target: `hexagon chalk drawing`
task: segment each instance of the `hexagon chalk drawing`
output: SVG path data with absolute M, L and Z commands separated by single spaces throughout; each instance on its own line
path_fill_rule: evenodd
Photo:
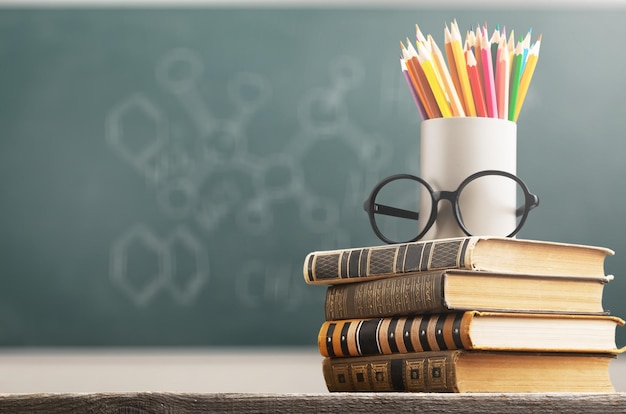
M 203 286 L 208 281 L 209 273 L 209 262 L 208 255 L 204 247 L 198 239 L 185 227 L 179 226 L 174 232 L 169 235 L 165 241 L 165 246 L 166 250 L 172 257 L 172 271 L 167 275 L 168 279 L 167 288 L 180 304 L 188 304 L 192 302 Z M 174 246 L 177 243 L 184 247 L 193 254 L 195 261 L 195 268 L 192 274 L 188 275 L 187 282 L 181 287 L 174 279 L 176 272 L 177 259 L 173 256 Z
M 168 273 L 171 273 L 171 259 L 162 242 L 158 240 L 152 231 L 143 224 L 137 224 L 132 227 L 113 243 L 111 251 L 111 275 L 112 281 L 120 287 L 132 300 L 136 305 L 141 306 L 145 305 L 150 302 L 153 298 L 164 286 L 168 280 Z M 142 286 L 135 287 L 130 283 L 127 265 L 129 260 L 128 251 L 134 244 L 138 244 L 156 253 L 158 260 L 158 272 L 153 276 L 152 280 Z
M 156 156 L 167 139 L 167 123 L 166 119 L 155 105 L 143 95 L 138 93 L 131 96 L 110 111 L 107 118 L 106 125 L 107 129 L 106 138 L 119 155 L 136 168 L 152 182 L 158 180 L 158 172 L 148 163 Z M 146 124 L 152 124 L 154 131 L 154 136 L 146 137 L 148 141 L 142 148 L 133 149 L 129 142 L 135 137 L 129 135 L 127 122 L 131 116 L 141 116 Z
M 143 224 L 136 224 L 114 242 L 111 251 L 111 272 L 110 276 L 114 284 L 118 285 L 131 299 L 138 306 L 144 306 L 150 303 L 159 292 L 164 290 L 170 293 L 178 303 L 186 305 L 192 303 L 204 284 L 209 280 L 209 261 L 208 256 L 202 245 L 198 240 L 189 230 L 182 226 L 178 226 L 169 236 L 164 239 L 159 238 L 150 228 Z M 127 265 L 130 259 L 129 254 L 131 248 L 138 245 L 156 254 L 158 265 L 158 270 L 149 281 L 140 286 L 135 286 L 131 282 L 132 278 Z M 187 277 L 185 284 L 176 283 L 176 261 L 174 250 L 176 244 L 186 249 L 194 258 L 194 272 Z

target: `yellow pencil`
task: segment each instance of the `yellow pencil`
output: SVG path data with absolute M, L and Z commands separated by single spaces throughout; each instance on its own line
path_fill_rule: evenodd
M 462 42 L 460 32 L 456 20 L 452 23 L 451 36 L 451 45 L 455 63 L 460 83 L 465 110 L 468 116 L 476 116 L 476 110 L 474 104 L 473 96 L 467 70 L 467 65 L 461 43 Z
M 536 64 L 537 64 L 541 40 L 541 33 L 533 46 L 529 51 L 526 63 L 521 77 L 518 94 L 514 118 L 514 121 L 517 121 L 519 114 L 529 87 L 530 82 L 534 72 Z
M 434 60 L 438 71 L 442 79 L 445 90 L 451 109 L 453 116 L 464 117 L 465 113 L 454 84 L 450 73 L 444 59 L 442 52 L 431 35 L 428 35 L 428 41 L 430 42 Z
M 443 81 L 435 69 L 433 65 L 432 57 L 424 45 L 417 43 L 418 60 L 423 69 L 436 101 L 443 117 L 452 117 L 452 112 L 449 103 L 442 88 Z
M 452 36 L 448 27 L 446 23 L 444 31 L 444 42 L 446 57 L 447 55 L 449 69 L 452 81 L 456 91 L 458 97 L 460 98 L 463 96 L 456 63 L 455 62 L 451 44 Z M 461 99 L 460 100 L 464 112 L 467 116 L 467 109 L 465 106 L 465 102 Z

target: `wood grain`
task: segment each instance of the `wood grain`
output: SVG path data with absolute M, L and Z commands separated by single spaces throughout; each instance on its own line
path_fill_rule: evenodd
M 440 394 L 352 393 L 286 394 L 245 393 L 160 393 L 141 392 L 137 393 L 45 394 L 0 394 L 0 413 L 26 414 L 88 413 L 92 414 L 229 413 L 302 413 L 306 412 L 327 413 L 398 413 L 402 412 L 429 413 L 462 413 L 491 414 L 499 412 L 552 413 L 626 413 L 626 393 L 594 394 Z

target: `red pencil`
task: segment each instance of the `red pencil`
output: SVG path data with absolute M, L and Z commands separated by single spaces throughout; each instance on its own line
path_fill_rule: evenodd
M 480 77 L 475 56 L 471 49 L 466 51 L 467 71 L 472 91 L 477 116 L 482 117 L 488 117 L 485 101 L 483 95 Z

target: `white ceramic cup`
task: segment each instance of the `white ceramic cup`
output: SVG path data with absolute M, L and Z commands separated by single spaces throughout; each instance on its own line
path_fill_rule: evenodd
M 454 191 L 468 177 L 474 173 L 485 170 L 501 170 L 516 175 L 516 156 L 517 130 L 516 123 L 504 119 L 477 117 L 432 118 L 421 122 L 420 153 L 420 177 L 429 183 L 435 191 Z M 516 226 L 516 186 L 513 180 L 493 179 L 482 179 L 463 191 L 463 221 L 470 230 L 472 235 L 487 236 L 507 236 Z M 438 207 L 437 220 L 422 238 L 424 240 L 466 236 L 456 221 L 450 203 L 446 200 L 440 200 Z M 430 207 L 424 204 L 430 201 L 430 197 L 422 191 L 420 195 L 420 211 L 430 211 Z M 420 221 L 420 232 L 426 223 L 427 217 Z

